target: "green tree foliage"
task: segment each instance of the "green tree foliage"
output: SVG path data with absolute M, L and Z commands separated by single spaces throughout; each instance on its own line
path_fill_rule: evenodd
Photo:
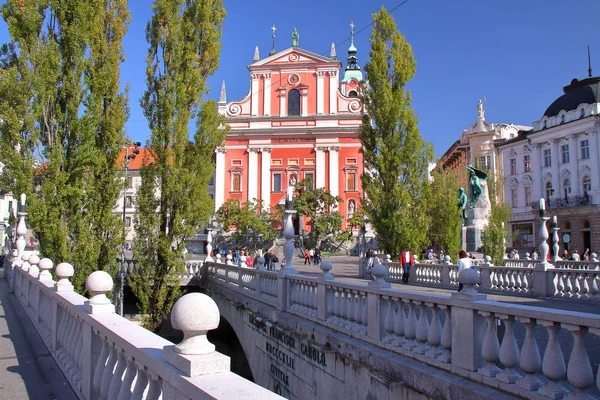
M 262 202 L 258 204 L 252 201 L 241 203 L 236 199 L 228 199 L 219 209 L 216 214 L 217 222 L 222 226 L 225 231 L 232 228 L 232 238 L 238 246 L 249 247 L 253 250 L 260 248 L 264 250 L 273 240 L 277 238 L 279 234 L 276 229 L 277 225 L 281 224 L 281 214 L 276 207 L 273 213 L 262 210 L 259 214 L 259 211 L 262 207 Z
M 82 291 L 86 276 L 99 268 L 114 273 L 122 223 L 112 212 L 122 186 L 116 163 L 124 138 L 124 126 L 127 116 L 127 97 L 119 89 L 119 68 L 124 59 L 122 40 L 130 20 L 126 0 L 107 0 L 81 1 L 9 0 L 2 5 L 1 13 L 8 26 L 12 44 L 2 49 L 2 78 L 0 82 L 0 118 L 2 122 L 0 156 L 7 167 L 3 170 L 3 184 L 15 194 L 28 193 L 29 223 L 40 243 L 42 255 L 59 262 L 71 262 L 76 269 L 72 280 L 77 290 Z
M 503 202 L 494 201 L 493 199 L 503 199 L 503 180 L 497 176 L 495 179 L 489 179 L 487 184 L 491 201 L 491 211 L 488 225 L 481 233 L 482 250 L 484 254 L 490 256 L 494 265 L 502 265 L 504 257 L 505 249 L 504 245 L 508 238 L 508 221 L 512 214 L 512 207 Z M 504 229 L 501 227 L 504 222 Z
M 457 206 L 459 185 L 457 175 L 451 172 L 445 171 L 438 171 L 433 174 L 433 181 L 431 185 L 431 199 L 429 203 L 429 214 L 431 218 L 431 224 L 428 233 L 428 237 L 430 242 L 438 245 L 442 248 L 455 260 L 460 249 L 462 216 L 461 218 L 461 209 Z
M 369 85 L 363 83 L 362 98 L 367 114 L 363 118 L 360 134 L 365 165 L 362 181 L 366 196 L 363 206 L 377 234 L 379 247 L 395 257 L 406 247 L 418 253 L 427 243 L 427 228 L 430 223 L 428 201 L 429 197 L 428 166 L 433 159 L 432 147 L 422 139 L 417 128 L 417 120 L 411 107 L 411 96 L 405 86 L 415 73 L 416 66 L 411 46 L 397 29 L 392 16 L 383 8 L 373 16 L 374 25 L 370 40 L 371 46 L 370 59 L 365 68 Z
M 147 88 L 140 102 L 148 121 L 151 133 L 141 171 L 142 182 L 137 197 L 139 216 L 136 227 L 138 245 L 134 246 L 136 258 L 141 266 L 140 273 L 131 277 L 131 286 L 139 301 L 144 324 L 149 330 L 158 331 L 164 318 L 180 294 L 178 275 L 184 268 L 183 251 L 186 239 L 198 232 L 201 225 L 209 220 L 214 207 L 207 190 L 214 168 L 213 157 L 216 147 L 222 145 L 226 131 L 220 127 L 224 122 L 223 117 L 218 115 L 215 101 L 201 102 L 207 91 L 206 78 L 215 72 L 219 65 L 220 41 L 225 10 L 220 0 L 154 0 L 153 15 L 146 28 L 146 38 L 149 44 L 146 74 Z M 190 121 L 196 117 L 196 130 L 191 141 L 189 130 Z
M 311 180 L 303 180 L 298 182 L 295 188 L 299 194 L 295 199 L 295 208 L 299 214 L 308 219 L 308 225 L 312 228 L 308 234 L 308 239 L 311 245 L 320 246 L 322 241 L 328 237 L 334 240 L 345 239 L 344 232 L 342 229 L 343 217 L 338 210 L 338 204 L 344 200 L 339 196 L 335 196 L 323 188 L 313 189 Z

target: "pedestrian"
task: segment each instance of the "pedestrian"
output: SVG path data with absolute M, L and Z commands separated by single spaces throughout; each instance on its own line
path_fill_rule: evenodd
M 585 261 L 589 261 L 590 259 L 590 249 L 588 248 L 587 247 L 583 255 L 583 260 Z
M 272 250 L 270 251 L 271 257 L 271 269 L 274 270 L 278 267 L 279 260 L 277 256 L 275 254 L 274 250 Z
M 565 260 L 569 260 L 570 256 L 569 252 L 566 248 L 563 252 L 562 259 Z
M 246 259 L 247 261 L 247 259 L 245 250 L 240 252 L 239 261 L 239 265 L 242 267 L 247 267 Z
M 464 250 L 460 250 L 458 254 L 459 259 L 457 265 L 458 269 L 457 272 L 457 278 L 464 269 L 471 268 L 471 260 L 468 256 L 466 252 Z M 458 292 L 459 292 L 463 289 L 463 284 L 459 282 Z
M 321 261 L 321 251 L 319 247 L 317 247 L 315 248 L 314 261 L 314 265 L 319 265 Z
M 574 250 L 572 254 L 571 259 L 573 261 L 581 261 L 580 254 L 579 256 L 578 250 Z
M 313 262 L 314 260 L 314 250 L 312 247 L 309 252 L 310 256 L 310 260 L 309 264 Z
M 414 265 L 415 261 L 414 260 L 414 256 L 407 246 L 400 256 L 400 266 L 401 264 L 403 269 L 402 280 L 403 283 L 408 283 L 410 275 L 410 267 Z
M 310 265 L 311 263 L 311 258 L 310 253 L 308 249 L 305 249 L 304 258 L 304 265 Z
M 246 263 L 248 268 L 252 268 L 253 266 L 253 259 L 250 255 L 249 251 L 246 251 Z
M 270 251 L 266 253 L 264 257 L 265 261 L 265 269 L 270 271 L 271 267 L 272 253 Z
M 372 269 L 373 269 L 376 257 L 376 253 L 372 250 L 374 249 L 369 249 L 367 252 L 366 258 L 367 262 L 367 276 L 373 281 L 375 280 L 372 274 Z

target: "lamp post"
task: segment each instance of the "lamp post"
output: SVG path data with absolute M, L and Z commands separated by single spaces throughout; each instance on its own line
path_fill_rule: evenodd
M 137 154 L 139 154 L 139 148 L 142 144 L 139 142 L 133 142 L 132 144 L 125 147 L 126 151 L 125 158 L 125 170 L 124 177 L 125 185 L 123 195 L 123 239 L 121 255 L 121 266 L 119 272 L 119 302 L 118 300 L 119 313 L 122 317 L 124 314 L 124 295 L 125 263 L 125 255 L 126 247 L 125 249 L 126 237 L 126 222 L 127 192 L 128 182 L 127 184 L 129 164 L 131 160 L 135 159 Z M 130 148 L 132 148 L 130 155 Z
M 367 228 L 367 224 L 366 215 L 363 215 L 362 218 L 362 227 L 361 225 L 362 230 L 363 242 L 363 246 L 362 251 L 360 255 L 361 257 L 365 257 L 367 252 L 366 234 Z

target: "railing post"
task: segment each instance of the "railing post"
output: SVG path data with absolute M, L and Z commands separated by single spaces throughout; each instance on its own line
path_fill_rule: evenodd
M 490 256 L 485 256 L 485 261 L 481 269 L 479 277 L 481 278 L 479 283 L 482 290 L 490 290 L 492 285 L 491 270 L 492 265 Z
M 473 301 L 478 301 L 485 300 L 487 296 L 476 292 L 474 286 L 479 280 L 478 273 L 474 270 L 469 268 L 462 271 L 459 276 L 459 280 L 464 286 L 462 292 L 452 293 L 452 298 L 456 300 L 461 300 L 462 304 L 458 305 L 452 306 L 451 311 L 452 343 L 451 347 L 452 351 L 452 365 L 471 371 L 475 371 L 484 364 L 481 352 L 485 331 L 485 325 L 481 317 L 471 306 Z
M 451 285 L 451 279 L 450 277 L 451 265 L 441 264 L 441 282 L 443 287 L 450 287 Z
M 330 272 L 332 268 L 332 263 L 329 261 L 323 261 L 320 265 L 320 269 L 323 271 L 317 286 L 317 319 L 325 321 L 327 318 L 327 290 L 326 286 L 327 282 L 336 279 Z
M 546 223 L 550 218 L 545 215 L 545 201 L 542 197 L 539 201 L 540 217 L 541 226 L 540 227 L 540 243 L 539 247 L 540 257 L 540 262 L 535 265 L 533 273 L 533 281 L 532 294 L 543 297 L 548 296 L 554 289 L 554 285 L 551 278 L 553 276 L 553 272 L 549 270 L 555 267 L 547 261 L 547 257 L 549 249 L 547 242 L 549 235 Z
M 377 340 L 381 340 L 382 321 L 380 296 L 378 293 L 368 292 L 367 294 L 368 320 L 367 333 L 370 338 Z M 388 270 L 380 263 L 378 263 L 373 266 L 371 274 L 375 279 L 367 284 L 369 288 L 378 289 L 387 289 L 391 287 L 391 284 L 385 281 L 385 277 L 388 276 Z

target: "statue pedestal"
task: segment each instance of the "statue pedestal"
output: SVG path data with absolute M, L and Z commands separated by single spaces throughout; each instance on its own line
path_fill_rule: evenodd
M 488 225 L 491 212 L 491 207 L 487 187 L 487 182 L 482 182 L 482 193 L 479 197 L 475 207 L 466 209 L 466 225 L 462 229 L 462 249 L 468 252 L 478 252 L 482 245 L 481 233 Z

